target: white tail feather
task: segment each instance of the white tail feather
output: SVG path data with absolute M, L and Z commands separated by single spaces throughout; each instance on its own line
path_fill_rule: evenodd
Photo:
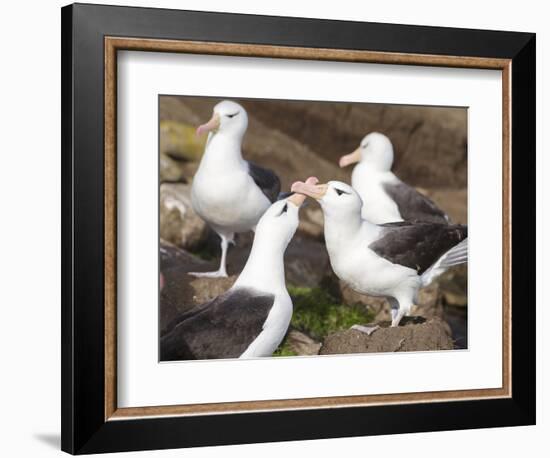
M 466 238 L 445 253 L 428 269 L 421 275 L 421 283 L 423 287 L 428 285 L 436 278 L 443 273 L 450 267 L 462 264 L 468 262 L 468 239 Z

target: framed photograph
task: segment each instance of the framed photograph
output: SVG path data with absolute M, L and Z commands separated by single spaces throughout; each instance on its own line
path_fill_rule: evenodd
M 535 424 L 535 34 L 524 33 L 76 4 L 62 8 L 62 450 L 75 454 Z

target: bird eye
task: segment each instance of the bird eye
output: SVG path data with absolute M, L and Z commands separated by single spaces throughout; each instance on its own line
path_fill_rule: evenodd
M 348 193 L 344 191 L 337 188 L 334 188 L 338 196 L 341 196 L 343 194 L 348 194 Z
M 235 112 L 237 113 L 229 114 L 225 115 L 229 118 L 232 118 L 239 114 L 239 112 Z
M 288 208 L 288 204 L 286 202 L 278 216 L 281 216 L 282 214 L 287 212 Z
M 363 145 L 360 146 L 364 149 L 366 149 L 368 146 L 368 142 L 367 142 Z

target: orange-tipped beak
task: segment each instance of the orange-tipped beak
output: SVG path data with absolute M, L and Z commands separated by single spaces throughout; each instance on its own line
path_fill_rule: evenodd
M 196 130 L 196 135 L 199 136 L 207 132 L 214 131 L 218 129 L 220 125 L 220 118 L 218 114 L 214 113 L 211 119 L 206 123 L 199 126 Z
M 299 208 L 304 202 L 306 198 L 307 197 L 303 194 L 299 193 L 296 192 L 296 193 L 287 198 L 287 201 L 291 202 Z M 305 184 L 309 185 L 314 186 L 317 184 L 319 180 L 315 177 L 310 177 L 306 180 Z
M 361 157 L 361 151 L 360 147 L 356 149 L 356 150 L 349 154 L 342 156 L 339 161 L 339 166 L 342 168 L 352 164 L 360 161 Z
M 310 181 L 310 179 L 306 180 L 306 182 L 296 182 L 292 185 L 291 190 L 296 193 L 305 195 L 313 198 L 317 200 L 321 199 L 326 193 L 328 188 L 328 184 L 318 184 L 317 185 L 318 181 L 315 177 L 315 182 Z

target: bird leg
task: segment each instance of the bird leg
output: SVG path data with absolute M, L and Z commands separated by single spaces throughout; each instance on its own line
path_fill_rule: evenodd
M 220 234 L 221 240 L 221 256 L 219 269 L 217 271 L 207 272 L 189 272 L 189 275 L 197 277 L 216 278 L 223 278 L 228 277 L 226 270 L 226 258 L 228 247 L 229 242 L 233 242 L 233 237 L 228 237 L 224 235 Z
M 394 299 L 398 306 L 398 308 L 394 308 L 391 300 L 389 304 L 392 304 L 392 322 L 391 327 L 397 327 L 404 316 L 409 314 L 412 306 L 412 302 L 403 300 L 399 301 Z

